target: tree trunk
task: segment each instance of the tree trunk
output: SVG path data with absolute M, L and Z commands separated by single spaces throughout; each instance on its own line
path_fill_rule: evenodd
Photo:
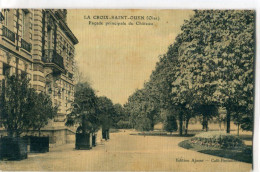
M 183 114 L 181 113 L 179 113 L 179 135 L 182 136 L 183 128 Z
M 204 130 L 206 130 L 206 118 L 205 114 L 201 114 L 203 115 L 202 128 Z
M 240 124 L 237 124 L 237 136 L 239 136 L 239 132 Z
M 207 132 L 208 130 L 208 119 L 206 114 L 202 114 L 203 116 L 203 123 L 202 121 L 203 128 L 201 128 Z
M 41 136 L 41 131 L 42 130 L 38 129 L 39 137 Z
M 227 120 L 226 123 L 227 121 L 226 126 L 227 124 L 226 128 L 227 126 L 226 131 L 228 133 L 230 133 L 230 125 L 231 117 L 230 112 L 227 108 L 227 114 L 226 119 Z
M 206 128 L 206 133 L 208 130 L 208 120 L 206 116 L 205 126 Z
M 155 121 L 151 120 L 151 131 L 155 130 L 154 129 L 154 122 Z
M 185 135 L 189 134 L 188 133 L 188 126 L 190 118 L 187 118 L 185 122 L 186 122 L 185 127 Z

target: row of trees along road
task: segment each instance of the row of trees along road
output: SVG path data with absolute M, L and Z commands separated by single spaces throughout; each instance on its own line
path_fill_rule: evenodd
M 161 111 L 169 111 L 168 116 L 174 115 L 179 122 L 179 135 L 183 134 L 184 127 L 186 135 L 190 118 L 197 116 L 202 116 L 204 129 L 208 130 L 208 120 L 215 116 L 219 116 L 218 109 L 221 107 L 226 109 L 226 132 L 230 133 L 230 122 L 232 120 L 243 129 L 252 131 L 253 123 L 253 94 L 255 43 L 255 12 L 247 10 L 195 10 L 193 15 L 190 19 L 185 21 L 181 28 L 181 32 L 176 38 L 173 44 L 170 45 L 167 52 L 163 55 L 159 57 L 159 61 L 152 73 L 149 81 L 144 84 L 144 88 L 138 90 L 130 96 L 126 104 L 126 108 L 130 116 L 130 121 L 135 128 L 145 130 L 152 130 L 156 120 L 161 118 Z M 185 121 L 185 127 L 182 126 Z
M 15 74 L 17 75 L 7 76 L 6 80 L 2 80 L 1 97 L 1 110 L 0 114 L 1 120 L 1 127 L 4 127 L 7 131 L 9 137 L 20 137 L 21 134 L 30 130 L 37 130 L 39 133 L 39 137 L 41 134 L 41 128 L 48 124 L 48 121 L 56 116 L 57 112 L 57 107 L 52 107 L 52 102 L 49 96 L 44 93 L 37 93 L 34 89 L 30 87 L 29 80 L 25 74 Z
M 103 130 L 108 130 L 112 127 L 116 127 L 117 122 L 121 119 L 124 114 L 124 108 L 119 104 L 114 105 L 110 99 L 104 96 L 98 97 L 94 90 L 88 82 L 79 82 L 75 87 L 75 96 L 74 101 L 72 104 L 72 108 L 70 109 L 71 113 L 68 114 L 66 124 L 68 126 L 78 126 L 78 132 L 85 134 L 88 133 L 96 133 L 101 126 Z

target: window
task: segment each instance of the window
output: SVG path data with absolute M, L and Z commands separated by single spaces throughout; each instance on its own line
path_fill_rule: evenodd
M 37 75 L 33 75 L 33 81 L 37 81 L 38 79 Z
M 11 74 L 11 66 L 8 65 L 4 63 L 3 66 L 3 75 L 8 76 Z
M 8 24 L 8 11 L 6 10 L 4 12 L 5 22 L 4 23 L 6 27 Z
M 47 39 L 48 45 L 48 49 L 52 49 L 51 48 L 52 43 L 51 45 L 52 39 L 52 31 L 50 27 L 48 27 L 47 33 L 48 41 Z
M 25 21 L 26 15 L 24 11 L 22 9 L 22 38 L 24 38 L 25 34 L 24 36 L 25 32 Z

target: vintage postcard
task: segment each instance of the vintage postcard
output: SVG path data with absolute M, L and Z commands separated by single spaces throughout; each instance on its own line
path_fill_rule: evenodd
M 0 11 L 0 115 L 0 170 L 5 171 L 178 171 L 247 172 L 253 170 L 253 142 L 256 36 L 256 10 L 205 10 L 171 9 L 167 10 L 115 9 L 28 9 L 7 8 Z

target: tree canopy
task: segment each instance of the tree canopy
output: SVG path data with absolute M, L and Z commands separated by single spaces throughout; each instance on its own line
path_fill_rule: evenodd
M 183 121 L 187 121 L 185 127 L 187 129 L 190 118 L 196 115 L 202 115 L 203 119 L 203 126 L 207 131 L 208 125 L 207 121 L 213 117 L 219 115 L 217 110 L 221 107 L 226 109 L 227 132 L 230 132 L 230 123 L 231 119 L 235 120 L 241 125 L 242 129 L 248 130 L 252 130 L 253 122 L 253 94 L 255 43 L 255 12 L 248 10 L 195 10 L 193 16 L 182 25 L 181 31 L 176 38 L 173 44 L 170 45 L 167 52 L 163 55 L 159 57 L 159 61 L 151 75 L 149 81 L 144 84 L 144 88 L 138 90 L 130 96 L 126 105 L 131 117 L 132 123 L 135 125 L 143 121 L 150 123 L 152 118 L 148 118 L 150 112 L 159 112 L 163 109 L 174 111 L 179 123 L 179 133 L 182 135 Z M 238 114 L 241 117 L 237 118 Z
M 97 96 L 96 96 L 94 91 L 90 85 L 87 82 L 81 83 L 76 84 L 75 89 L 75 96 L 73 104 L 72 102 L 72 107 L 71 111 L 67 116 L 66 126 L 71 126 L 75 125 L 78 126 L 78 132 L 86 133 L 95 132 L 97 131 L 99 127 L 100 121 L 98 114 L 98 107 Z
M 38 93 L 32 88 L 31 88 L 29 83 L 30 81 L 25 74 L 17 75 L 7 76 L 6 80 L 2 80 L 2 87 L 1 110 L 1 123 L 7 131 L 9 136 L 14 136 L 19 137 L 22 133 L 27 131 L 30 129 L 35 129 L 39 130 L 47 124 L 49 119 L 53 119 L 57 112 L 57 108 L 52 106 L 52 102 L 50 98 L 44 93 Z

